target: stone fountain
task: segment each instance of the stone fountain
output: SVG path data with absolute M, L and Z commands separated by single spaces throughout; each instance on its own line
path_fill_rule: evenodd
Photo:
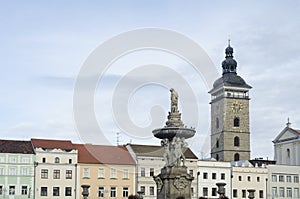
M 184 151 L 188 148 L 188 144 L 185 140 L 189 138 L 193 137 L 196 131 L 191 128 L 186 128 L 181 120 L 181 114 L 178 109 L 178 94 L 174 89 L 170 89 L 171 95 L 171 110 L 169 113 L 167 122 L 165 127 L 158 129 L 153 130 L 154 136 L 162 140 L 161 144 L 164 148 L 164 153 L 163 157 L 165 162 L 165 166 L 161 169 L 161 173 L 154 177 L 157 187 L 157 199 L 175 199 L 181 197 L 187 199 L 191 199 L 191 183 L 194 178 L 187 172 L 187 168 L 185 165 L 185 160 Z

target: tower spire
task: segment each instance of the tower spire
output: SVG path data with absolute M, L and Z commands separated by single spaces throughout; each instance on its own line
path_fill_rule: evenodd
M 237 63 L 233 58 L 233 49 L 230 45 L 231 41 L 230 37 L 228 37 L 228 46 L 225 50 L 225 59 L 222 63 L 223 73 L 223 75 L 228 73 L 232 73 L 236 74 L 236 71 Z

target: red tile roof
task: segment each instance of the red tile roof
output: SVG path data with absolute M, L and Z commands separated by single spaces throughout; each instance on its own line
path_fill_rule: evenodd
M 32 138 L 31 140 L 32 144 L 35 148 L 54 149 L 58 149 L 69 150 L 76 149 L 75 147 L 70 140 L 56 140 L 40 139 L 36 139 Z
M 135 163 L 127 149 L 123 146 L 114 146 L 100 145 L 84 144 L 86 145 L 80 144 L 74 144 L 78 150 L 78 163 L 102 164 L 113 164 L 130 165 L 134 165 Z
M 289 129 L 298 134 L 300 134 L 300 130 L 292 129 L 294 128 L 289 128 Z
M 35 153 L 33 149 L 32 145 L 30 141 L 26 141 L 8 140 L 0 140 L 0 153 L 14 153 L 29 154 L 33 154 Z

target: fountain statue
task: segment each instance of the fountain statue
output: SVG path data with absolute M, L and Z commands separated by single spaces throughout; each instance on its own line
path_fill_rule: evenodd
M 187 173 L 187 168 L 185 165 L 185 160 L 184 151 L 188 148 L 188 144 L 185 140 L 194 136 L 195 130 L 191 128 L 186 128 L 181 120 L 181 114 L 178 109 L 178 94 L 173 88 L 170 89 L 171 95 L 171 110 L 169 113 L 167 122 L 165 127 L 153 130 L 154 136 L 162 140 L 161 145 L 163 146 L 164 152 L 163 157 L 165 162 L 165 166 L 161 169 L 161 173 L 154 177 L 157 187 L 157 199 L 171 199 L 181 197 L 188 199 L 191 198 L 191 183 L 193 179 L 191 175 Z

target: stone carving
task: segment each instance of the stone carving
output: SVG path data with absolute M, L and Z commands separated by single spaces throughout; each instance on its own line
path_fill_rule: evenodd
M 180 176 L 177 176 L 174 181 L 174 185 L 176 188 L 177 189 L 180 191 L 185 189 L 188 184 L 189 184 L 186 178 L 182 176 L 178 177 Z
M 163 184 L 163 183 L 160 177 L 158 176 L 154 176 L 154 180 L 156 183 L 157 187 L 157 191 L 160 192 L 162 188 Z
M 164 148 L 164 153 L 163 157 L 165 162 L 165 166 L 169 166 L 171 162 L 171 155 L 170 144 L 168 139 L 163 139 L 161 142 L 161 144 Z
M 170 89 L 171 95 L 171 111 L 172 113 L 177 112 L 178 112 L 178 93 L 172 88 Z

